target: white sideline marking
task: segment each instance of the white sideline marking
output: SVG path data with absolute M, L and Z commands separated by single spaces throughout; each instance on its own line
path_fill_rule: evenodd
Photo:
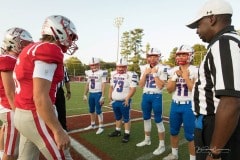
M 101 160 L 101 159 L 91 152 L 85 147 L 81 144 L 72 138 L 70 136 L 71 141 L 71 145 L 76 151 L 77 152 L 86 159 L 89 160 Z

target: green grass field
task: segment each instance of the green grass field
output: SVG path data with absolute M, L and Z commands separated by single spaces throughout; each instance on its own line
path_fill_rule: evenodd
M 88 104 L 83 101 L 83 95 L 85 83 L 73 82 L 71 84 L 71 90 L 72 94 L 71 99 L 66 101 L 67 109 L 67 115 L 75 115 L 84 114 L 88 113 Z M 142 89 L 138 87 L 136 92 L 132 99 L 133 99 L 132 104 L 132 109 L 139 110 L 141 111 L 141 103 L 142 93 Z M 169 115 L 170 104 L 171 100 L 171 95 L 169 94 L 164 90 L 163 93 L 163 107 L 164 115 L 167 116 Z M 106 88 L 105 97 L 105 103 L 108 103 L 108 98 L 107 100 L 108 94 L 108 89 L 109 85 L 107 84 Z
M 126 144 L 121 143 L 121 137 L 114 138 L 110 138 L 106 135 L 111 132 L 115 129 L 116 126 L 106 127 L 104 132 L 100 135 L 96 135 L 95 131 L 87 132 L 79 134 L 79 136 L 83 137 L 90 143 L 95 146 L 100 150 L 105 153 L 109 155 L 112 159 L 117 160 L 125 159 L 130 160 L 144 160 L 149 159 L 154 160 L 161 159 L 169 153 L 171 152 L 170 141 L 169 127 L 168 123 L 165 123 L 166 134 L 165 138 L 165 145 L 167 146 L 166 151 L 163 155 L 158 156 L 154 156 L 152 153 L 158 145 L 158 140 L 156 126 L 152 122 L 152 131 L 151 133 L 152 145 L 141 148 L 136 147 L 136 144 L 144 139 L 143 122 L 141 121 L 132 123 L 131 133 L 131 137 L 130 141 Z M 67 115 L 75 115 L 84 114 L 88 113 L 88 105 L 83 100 L 83 95 L 85 83 L 79 83 L 71 82 L 71 89 L 72 95 L 71 99 L 67 101 Z M 179 159 L 184 160 L 189 159 L 189 156 L 187 147 L 187 143 L 183 137 L 183 131 L 181 130 L 180 136 Z M 140 103 L 141 103 L 142 89 L 137 87 L 137 91 L 133 98 L 133 102 L 132 109 L 141 110 Z M 169 112 L 171 99 L 171 95 L 164 90 L 163 94 L 164 116 L 168 116 Z M 107 98 L 108 90 L 108 84 L 107 86 L 105 96 Z M 108 101 L 106 98 L 106 103 Z

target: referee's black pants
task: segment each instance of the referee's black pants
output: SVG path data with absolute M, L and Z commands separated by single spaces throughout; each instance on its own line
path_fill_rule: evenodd
M 55 103 L 58 115 L 58 119 L 61 124 L 63 128 L 63 129 L 67 131 L 66 116 L 66 105 L 64 91 L 62 87 L 61 87 L 59 88 L 58 89 L 56 95 L 56 99 Z
M 204 116 L 203 121 L 203 129 L 201 129 L 195 128 L 194 136 L 194 140 L 196 149 L 196 160 L 205 160 L 208 154 L 208 151 L 212 137 L 213 132 L 214 128 L 215 119 L 215 115 L 212 115 L 208 116 Z M 240 144 L 240 118 L 236 127 L 235 131 L 233 133 L 228 142 L 225 146 L 224 149 L 228 149 L 221 153 L 221 160 L 240 160 L 240 150 L 239 152 Z

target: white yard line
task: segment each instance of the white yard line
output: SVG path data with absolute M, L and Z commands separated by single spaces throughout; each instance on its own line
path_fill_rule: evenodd
M 71 145 L 76 151 L 77 152 L 87 160 L 102 160 L 94 154 L 89 150 L 77 141 L 72 138 L 70 138 L 71 140 Z

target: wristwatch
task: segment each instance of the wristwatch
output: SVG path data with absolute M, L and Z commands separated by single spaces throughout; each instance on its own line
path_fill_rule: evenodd
M 218 154 L 212 153 L 211 151 L 207 154 L 211 157 L 213 158 L 211 159 L 220 159 L 221 158 L 221 154 L 219 152 Z

